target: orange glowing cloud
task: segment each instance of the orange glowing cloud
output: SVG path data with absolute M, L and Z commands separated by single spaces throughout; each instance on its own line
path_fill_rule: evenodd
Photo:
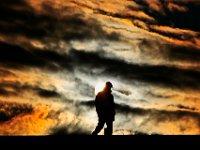
M 178 28 L 174 28 L 167 26 L 150 25 L 150 27 L 149 25 L 151 31 L 155 32 L 162 35 L 163 37 L 164 38 L 169 41 L 175 44 L 180 45 L 190 46 L 194 47 L 199 48 L 200 46 L 198 42 L 199 41 L 199 37 L 198 37 L 200 33 L 198 32 L 197 32 L 190 30 L 182 29 Z
M 169 11 L 173 12 L 176 11 L 183 12 L 187 12 L 188 10 L 189 9 L 183 6 L 181 6 L 171 2 L 170 1 L 167 5 L 167 6 L 169 10 Z
M 148 25 L 144 22 L 139 20 L 134 20 L 133 23 L 134 25 L 139 27 L 145 30 L 149 30 L 149 29 Z
M 151 25 L 150 27 L 155 30 L 160 32 L 173 34 L 180 35 L 187 35 L 192 37 L 195 36 L 196 36 L 200 33 L 193 31 L 184 29 L 174 28 L 167 26 L 161 26 L 155 25 Z
M 157 11 L 162 13 L 163 11 L 162 5 L 160 1 L 161 0 L 144 0 L 148 5 L 151 10 Z
M 56 121 L 55 119 L 48 118 L 48 114 L 50 113 L 50 107 L 45 105 L 37 105 L 32 112 L 28 113 L 22 113 L 14 117 L 7 121 L 0 124 L 0 134 L 3 135 L 42 135 L 47 134 L 48 129 L 54 125 L 55 125 Z M 16 103 L 14 104 L 19 107 L 17 109 L 18 111 L 22 110 L 21 105 L 23 104 L 19 104 Z M 13 104 L 8 103 L 7 106 L 8 107 L 12 107 Z M 10 113 L 9 110 L 5 111 L 9 114 Z M 26 106 L 26 104 L 23 105 Z

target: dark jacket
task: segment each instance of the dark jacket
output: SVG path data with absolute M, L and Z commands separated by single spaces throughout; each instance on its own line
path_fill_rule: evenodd
M 96 109 L 99 119 L 109 120 L 114 121 L 115 119 L 115 107 L 113 95 L 112 96 L 111 92 L 103 91 L 98 93 L 95 99 L 95 103 Z

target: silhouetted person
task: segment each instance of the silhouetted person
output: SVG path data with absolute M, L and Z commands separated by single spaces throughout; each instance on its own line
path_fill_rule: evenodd
M 105 86 L 103 90 L 104 91 L 99 92 L 96 97 L 95 100 L 96 111 L 98 116 L 98 124 L 95 129 L 92 133 L 92 135 L 96 135 L 101 131 L 104 126 L 105 122 L 107 126 L 107 127 L 104 132 L 105 135 L 112 135 L 113 129 L 113 122 L 115 119 L 115 107 L 113 95 L 110 93 L 112 92 L 111 89 L 113 86 L 111 82 L 106 82 Z

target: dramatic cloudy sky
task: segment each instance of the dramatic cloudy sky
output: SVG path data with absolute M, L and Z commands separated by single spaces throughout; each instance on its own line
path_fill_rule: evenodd
M 113 93 L 116 105 L 116 116 L 114 124 L 114 135 L 155 134 L 200 134 L 200 18 L 200 1 L 196 0 L 7 0 L 0 3 L 0 122 L 0 135 L 39 135 L 72 134 L 91 134 L 98 121 L 94 105 L 95 87 L 98 82 L 111 81 L 114 86 Z

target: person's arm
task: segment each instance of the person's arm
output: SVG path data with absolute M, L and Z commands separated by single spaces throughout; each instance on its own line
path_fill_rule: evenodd
M 95 99 L 95 103 L 96 111 L 99 117 L 100 113 L 101 115 L 101 110 L 99 102 L 99 95 L 97 95 Z
M 115 105 L 114 98 L 112 94 L 112 97 L 113 106 L 114 116 L 116 114 Z
M 112 117 L 112 121 L 115 121 L 115 115 L 116 111 L 115 113 L 115 107 L 114 98 L 112 94 L 111 95 L 111 109 Z

